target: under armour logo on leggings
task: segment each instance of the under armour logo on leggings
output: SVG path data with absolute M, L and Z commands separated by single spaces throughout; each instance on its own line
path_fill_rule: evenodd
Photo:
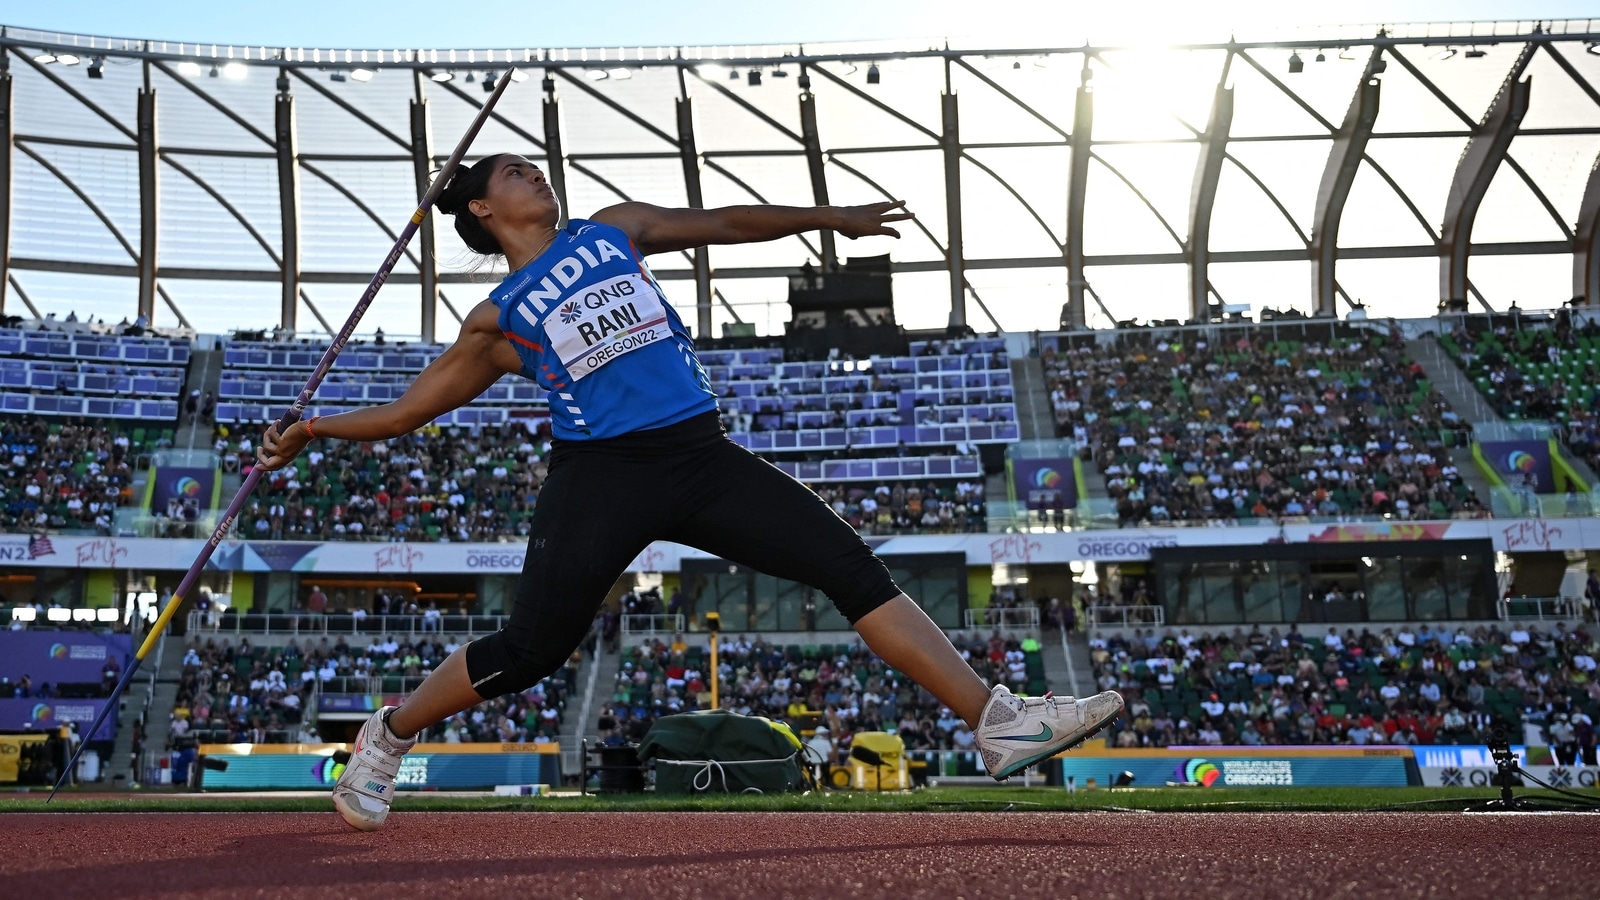
M 546 543 L 546 539 L 542 538 L 537 538 L 534 542 L 534 549 L 543 549 Z

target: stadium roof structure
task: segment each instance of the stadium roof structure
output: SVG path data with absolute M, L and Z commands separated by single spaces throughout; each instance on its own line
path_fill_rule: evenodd
M 784 277 L 806 261 L 823 266 L 841 255 L 893 254 L 899 321 L 909 326 L 1026 330 L 1210 318 L 1240 309 L 1409 316 L 1474 307 L 1554 307 L 1574 296 L 1600 302 L 1600 21 L 1560 21 L 1325 28 L 1267 40 L 1169 46 L 956 49 L 891 43 L 751 48 L 314 49 L 202 45 L 0 29 L 0 309 L 147 317 L 208 332 L 280 326 L 306 334 L 340 321 L 390 244 L 427 178 L 499 77 L 518 77 L 473 152 L 519 151 L 544 167 L 573 216 L 631 198 L 666 205 L 861 203 L 903 198 L 919 215 L 898 240 L 835 241 L 824 233 L 656 259 L 658 277 L 692 282 L 697 335 L 738 320 L 775 334 L 787 320 Z M 497 270 L 470 255 L 447 224 L 425 229 L 366 319 L 394 334 L 448 339 Z

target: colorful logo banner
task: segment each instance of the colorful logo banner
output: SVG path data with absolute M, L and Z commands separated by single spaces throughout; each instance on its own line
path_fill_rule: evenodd
M 1077 501 L 1074 462 L 1070 457 L 1012 459 L 1008 461 L 1015 498 L 1033 510 L 1068 510 L 1076 507 Z
M 1484 459 L 1511 489 L 1518 489 L 1526 485 L 1541 494 L 1553 493 L 1556 489 L 1553 464 L 1548 440 L 1481 441 L 1480 448 Z

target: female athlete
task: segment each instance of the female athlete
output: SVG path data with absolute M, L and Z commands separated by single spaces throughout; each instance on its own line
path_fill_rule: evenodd
M 911 218 L 901 201 L 853 207 L 668 209 L 630 201 L 558 227 L 560 207 L 541 170 L 519 155 L 501 154 L 458 170 L 436 204 L 473 252 L 505 258 L 511 273 L 465 319 L 458 338 L 393 402 L 267 430 L 257 457 L 273 470 L 292 461 L 313 438 L 377 442 L 405 435 L 477 397 L 508 372 L 531 379 L 549 391 L 554 443 L 508 625 L 450 655 L 400 707 L 385 707 L 364 724 L 333 795 L 336 808 L 355 829 L 376 830 L 387 817 L 402 757 L 425 728 L 489 698 L 525 690 L 557 670 L 580 643 L 611 586 L 634 558 L 656 539 L 683 544 L 825 592 L 874 653 L 936 696 L 969 724 L 989 772 L 999 780 L 1082 741 L 1115 718 L 1124 704 L 1114 691 L 1087 698 L 1019 698 L 1002 685 L 987 687 L 854 531 L 809 489 L 725 437 L 716 399 L 687 332 L 642 260 L 648 255 L 708 245 L 765 241 L 828 228 L 847 237 L 898 235 L 889 223 Z

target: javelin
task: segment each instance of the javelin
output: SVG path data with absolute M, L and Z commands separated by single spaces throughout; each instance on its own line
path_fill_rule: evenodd
M 457 168 L 503 93 L 512 82 L 514 69 L 508 69 L 446 162 L 424 194 L 412 216 L 291 407 L 276 423 L 281 435 L 298 421 L 360 320 L 375 298 L 427 214 Z M 193 587 L 204 567 L 242 509 L 245 500 L 253 491 L 266 469 L 258 465 L 253 467 L 178 587 L 153 624 L 137 652 L 53 787 L 50 800 L 70 775 L 92 736 L 96 733 L 149 653 L 156 645 L 184 598 Z

